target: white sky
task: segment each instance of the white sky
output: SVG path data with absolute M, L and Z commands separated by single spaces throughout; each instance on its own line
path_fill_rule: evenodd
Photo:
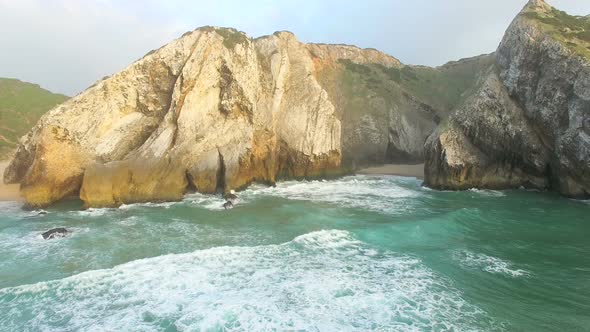
M 494 51 L 511 21 L 528 0 L 371 0 L 357 1 L 335 0 L 259 0 L 255 1 L 235 0 L 172 0 L 0 0 L 0 77 L 12 77 L 39 84 L 52 91 L 73 95 L 81 91 L 102 77 L 119 71 L 152 49 L 157 48 L 187 31 L 203 25 L 228 26 L 244 31 L 254 37 L 273 33 L 278 30 L 291 30 L 304 42 L 343 43 L 376 48 L 394 56 L 408 64 L 440 65 L 448 61 Z M 577 15 L 590 15 L 590 0 L 547 0 L 555 7 Z

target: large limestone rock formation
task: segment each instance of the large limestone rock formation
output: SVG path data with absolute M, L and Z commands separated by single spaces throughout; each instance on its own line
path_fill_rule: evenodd
M 341 158 L 341 123 L 327 94 L 314 77 L 314 65 L 305 44 L 299 43 L 291 33 L 280 33 L 253 41 L 242 33 L 229 29 L 200 28 L 149 54 L 121 72 L 104 80 L 46 114 L 24 139 L 5 174 L 5 182 L 20 182 L 22 195 L 31 206 L 42 206 L 78 192 L 88 206 L 115 206 L 123 203 L 162 200 L 178 200 L 190 188 L 206 193 L 240 188 L 253 181 L 274 182 L 278 176 L 307 177 L 324 175 L 339 170 Z
M 473 95 L 469 97 L 447 121 L 439 127 L 426 143 L 426 185 L 438 188 L 462 189 L 474 187 L 499 188 L 527 187 L 557 190 L 566 195 L 576 197 L 587 197 L 590 193 L 590 40 L 587 34 L 590 24 L 589 18 L 573 17 L 554 9 L 541 0 L 531 0 L 509 28 L 496 54 L 496 62 L 480 80 Z

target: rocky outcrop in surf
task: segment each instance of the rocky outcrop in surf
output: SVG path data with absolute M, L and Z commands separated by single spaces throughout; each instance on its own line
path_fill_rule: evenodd
M 587 34 L 590 28 L 590 19 L 583 17 L 573 17 L 553 8 L 541 0 L 531 0 L 511 25 L 496 53 L 496 61 L 479 80 L 474 92 L 429 138 L 426 144 L 425 182 L 429 186 L 448 189 L 485 188 L 513 188 L 522 186 L 543 189 L 551 189 L 572 197 L 588 197 L 590 193 L 590 39 Z
M 43 238 L 43 239 L 48 240 L 60 238 L 65 237 L 70 233 L 67 229 L 60 227 L 61 228 L 57 228 L 51 229 L 41 234 Z

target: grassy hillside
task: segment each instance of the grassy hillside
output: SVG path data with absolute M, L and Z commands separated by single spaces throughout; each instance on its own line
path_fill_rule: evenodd
M 444 116 L 456 107 L 470 88 L 474 85 L 481 71 L 490 67 L 494 62 L 494 55 L 484 55 L 448 63 L 436 68 L 420 66 L 405 66 L 401 68 L 389 68 L 379 65 L 362 65 L 353 63 L 349 61 L 340 61 L 345 65 L 346 73 L 344 77 L 345 82 L 351 83 L 355 77 L 358 83 L 364 82 L 365 91 L 361 91 L 361 95 L 378 95 L 387 100 L 394 98 L 396 94 L 406 92 L 434 108 Z
M 16 147 L 20 137 L 27 133 L 44 113 L 55 106 L 65 101 L 69 97 L 59 94 L 55 94 L 43 89 L 37 85 L 20 81 L 15 79 L 0 78 L 0 160 L 7 159 Z
M 569 15 L 565 12 L 552 8 L 545 12 L 533 11 L 529 11 L 522 14 L 527 18 L 539 22 L 543 28 L 549 32 L 552 37 L 564 44 L 574 51 L 590 60 L 590 18 L 586 16 L 575 16 Z

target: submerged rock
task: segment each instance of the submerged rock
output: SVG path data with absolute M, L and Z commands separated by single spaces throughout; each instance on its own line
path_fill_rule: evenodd
M 224 195 L 224 198 L 233 204 L 237 204 L 236 203 L 239 199 L 240 198 L 236 195 L 234 190 L 231 190 L 230 193 Z
M 63 228 L 56 228 L 49 230 L 41 234 L 44 240 L 52 239 L 61 238 L 66 236 L 70 233 L 67 229 Z
M 228 209 L 230 209 L 234 207 L 234 205 L 231 201 L 227 201 L 223 204 L 223 208 L 227 210 Z

